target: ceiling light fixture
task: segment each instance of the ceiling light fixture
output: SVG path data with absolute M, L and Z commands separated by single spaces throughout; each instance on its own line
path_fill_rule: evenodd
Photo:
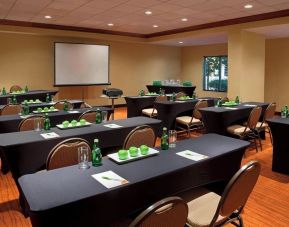
M 244 6 L 245 9 L 249 9 L 253 8 L 253 5 L 249 4 L 248 4 Z
M 45 19 L 52 19 L 52 16 L 48 15 L 44 16 Z
M 185 22 L 189 20 L 187 18 L 183 18 L 182 17 L 181 21 Z
M 111 27 L 114 26 L 114 25 L 115 24 L 111 23 L 106 24 Z
M 147 15 L 151 15 L 153 13 L 150 11 L 146 11 L 145 14 Z
M 157 25 L 153 25 L 154 28 L 160 27 Z

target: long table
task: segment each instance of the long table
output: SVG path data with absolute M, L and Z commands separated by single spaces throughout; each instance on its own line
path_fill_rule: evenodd
M 22 176 L 19 180 L 20 187 L 25 197 L 26 202 L 26 206 L 29 211 L 30 219 L 34 227 L 39 226 L 43 227 L 48 226 L 110 226 L 111 223 L 139 209 L 145 208 L 160 199 L 174 195 L 184 190 L 214 182 L 221 181 L 227 182 L 239 168 L 244 151 L 249 144 L 248 142 L 230 138 L 214 134 L 208 134 L 195 139 L 190 139 L 178 142 L 176 147 L 167 151 L 160 151 L 159 155 L 121 165 L 119 165 L 108 159 L 103 159 L 103 165 L 99 167 L 92 167 L 87 170 L 79 170 L 77 166 L 72 166 L 45 172 Z M 94 179 L 91 175 L 102 172 L 111 170 L 129 181 L 128 184 L 114 188 L 108 189 Z M 175 154 L 188 149 L 209 157 L 200 161 L 194 161 Z
M 196 86 L 183 86 L 181 85 L 177 86 L 161 85 L 163 86 L 148 85 L 146 86 L 149 92 L 154 92 L 159 93 L 160 89 L 165 90 L 166 95 L 167 94 L 170 93 L 174 93 L 183 92 L 191 97 L 192 97 L 193 94 L 195 90 Z
M 279 118 L 274 118 L 267 121 L 271 130 L 272 135 L 273 139 L 273 150 L 272 169 L 273 171 L 289 175 L 289 145 L 288 141 L 289 127 L 289 119 L 287 118 L 283 118 L 277 117 Z
M 202 120 L 204 123 L 205 128 L 207 133 L 215 133 L 223 135 L 227 135 L 227 127 L 233 124 L 239 124 L 247 121 L 248 118 L 252 109 L 256 106 L 258 106 L 262 107 L 262 115 L 260 120 L 262 120 L 262 117 L 269 103 L 253 102 L 246 102 L 237 106 L 231 107 L 213 107 L 201 108 L 200 111 L 202 115 Z
M 50 90 L 32 90 L 25 93 L 21 93 L 17 94 L 16 95 L 17 102 L 24 102 L 22 101 L 27 100 L 34 99 L 32 100 L 38 99 L 44 102 L 46 101 L 46 96 L 48 93 L 51 97 L 51 95 L 56 95 L 58 91 Z M 4 105 L 7 104 L 7 99 L 13 97 L 13 95 L 8 93 L 7 95 L 0 95 L 0 105 Z
M 141 116 L 142 114 L 142 110 L 145 108 L 153 107 L 156 97 L 157 96 L 127 96 L 126 95 L 125 100 L 127 104 L 127 118 L 135 117 L 137 116 Z

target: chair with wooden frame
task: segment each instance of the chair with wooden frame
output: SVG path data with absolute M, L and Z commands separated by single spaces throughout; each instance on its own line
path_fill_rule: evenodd
M 10 92 L 10 93 L 20 91 L 22 91 L 22 88 L 18 85 L 13 85 L 12 87 L 11 85 Z
M 176 99 L 181 99 L 179 98 L 183 97 L 187 95 L 183 92 L 178 92 L 176 95 Z
M 91 154 L 91 151 L 88 141 L 85 140 L 81 138 L 70 138 L 59 143 L 55 146 L 52 149 L 48 155 L 46 163 L 46 169 L 49 170 L 78 164 L 78 148 L 83 147 L 87 147 L 89 152 L 87 153 Z M 90 160 L 91 160 L 91 156 L 90 154 L 89 159 Z
M 33 115 L 31 116 L 30 116 L 22 120 L 19 124 L 18 130 L 21 131 L 25 131 L 34 130 L 34 123 L 36 119 L 39 119 L 41 128 L 43 128 L 44 124 L 44 122 L 45 118 L 41 115 Z
M 94 123 L 96 122 L 96 115 L 97 111 L 95 110 L 89 110 L 83 113 L 79 116 L 78 121 L 82 120 L 80 119 L 85 119 L 87 122 Z
M 151 108 L 147 108 L 142 110 L 142 114 L 146 116 L 149 116 L 150 118 L 157 117 L 157 111 L 155 107 Z M 156 102 L 158 102 L 167 101 L 167 97 L 163 95 L 161 96 L 156 97 L 155 103 Z
M 15 115 L 21 113 L 22 108 L 21 105 L 17 104 L 8 104 L 4 106 L 1 111 L 1 115 Z
M 59 110 L 63 110 L 64 109 L 64 105 L 66 101 L 68 104 L 68 110 L 74 109 L 73 108 L 73 104 L 71 102 L 63 100 L 59 100 L 61 101 L 57 101 L 54 105 L 54 108 Z

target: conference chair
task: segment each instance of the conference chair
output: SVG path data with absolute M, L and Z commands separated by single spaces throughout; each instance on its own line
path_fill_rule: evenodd
M 272 145 L 273 144 L 271 131 L 269 125 L 265 122 L 269 119 L 274 117 L 276 108 L 276 103 L 270 103 L 268 107 L 267 107 L 263 116 L 262 122 L 258 122 L 256 126 L 256 130 L 260 131 L 258 132 L 264 131 L 264 132 L 269 134 L 270 136 L 270 140 Z
M 89 104 L 85 102 L 83 102 L 80 106 L 81 110 L 83 108 L 91 108 L 93 107 Z
M 260 163 L 256 161 L 250 161 L 250 162 L 237 171 L 226 186 L 224 191 L 221 196 L 204 188 L 190 190 L 183 193 L 179 196 L 187 202 L 189 210 L 187 220 L 187 226 L 204 227 L 222 226 L 230 223 L 236 226 L 243 226 L 243 222 L 241 213 L 258 179 L 260 173 L 261 167 Z
M 157 117 L 157 108 L 156 110 L 155 106 L 152 108 L 147 108 L 142 110 L 142 114 L 146 116 L 149 116 L 150 118 Z M 156 102 L 158 102 L 167 101 L 167 97 L 163 95 L 161 96 L 156 97 L 155 103 Z
M 185 96 L 187 95 L 183 92 L 178 92 L 176 95 L 176 99 L 178 99 L 184 96 Z
M 78 148 L 81 147 L 87 147 L 90 155 L 91 150 L 88 141 L 85 140 L 81 138 L 71 138 L 63 141 L 54 146 L 48 155 L 46 163 L 46 169 L 49 170 L 78 164 Z M 88 159 L 91 160 L 91 155 Z
M 183 227 L 185 226 L 188 213 L 188 207 L 185 201 L 178 197 L 169 197 L 159 201 L 155 203 L 149 207 L 136 217 L 136 218 L 128 227 Z
M 183 130 L 187 131 L 187 135 L 190 136 L 190 134 L 191 130 L 195 130 L 200 129 L 204 127 L 202 120 L 202 116 L 200 111 L 198 110 L 201 108 L 209 107 L 207 101 L 203 100 L 199 100 L 201 101 L 198 101 L 194 108 L 192 116 L 181 116 L 176 118 L 176 123 L 175 128 L 179 128 Z
M 57 101 L 54 105 L 54 108 L 59 110 L 63 110 L 64 109 L 64 105 L 66 101 L 68 104 L 68 110 L 74 109 L 73 108 L 73 104 L 71 102 L 62 100 L 61 101 Z
M 144 144 L 145 145 L 146 145 L 149 147 L 153 147 L 155 146 L 156 136 L 154 131 L 152 127 L 147 125 L 143 125 L 135 128 L 129 133 L 125 139 L 123 146 L 124 149 L 128 149 L 132 146 L 138 147 Z
M 12 87 L 11 85 L 10 92 L 10 93 L 20 91 L 22 91 L 22 88 L 18 85 L 13 85 Z
M 17 104 L 8 104 L 4 106 L 1 111 L 1 115 L 15 115 L 21 113 L 22 108 L 21 105 Z
M 94 110 L 89 110 L 83 113 L 79 116 L 78 121 L 82 120 L 80 119 L 85 119 L 87 122 L 94 123 L 96 122 L 96 112 L 98 111 Z
M 239 137 L 241 139 L 253 140 L 256 150 L 257 152 L 258 150 L 257 139 L 258 139 L 261 150 L 262 150 L 262 145 L 260 135 L 258 130 L 256 130 L 256 126 L 258 122 L 262 112 L 262 108 L 260 107 L 254 107 L 251 112 L 249 116 L 248 120 L 245 126 L 236 124 L 237 125 L 232 125 L 228 127 L 227 128 L 227 132 L 232 135 Z
M 224 97 L 220 99 L 220 101 L 222 104 L 226 102 L 229 102 L 229 98 L 228 97 Z
M 31 116 L 30 116 L 24 119 L 19 123 L 19 128 L 18 126 L 19 131 L 25 131 L 34 130 L 34 125 L 35 120 L 38 120 L 40 123 L 40 127 L 43 128 L 44 124 L 44 122 L 45 118 L 41 115 L 33 115 Z

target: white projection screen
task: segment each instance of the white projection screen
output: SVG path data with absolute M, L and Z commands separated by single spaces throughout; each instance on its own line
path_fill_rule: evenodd
M 68 86 L 97 85 L 105 85 L 110 84 L 109 79 L 109 46 L 103 45 L 84 44 L 66 43 L 54 43 L 55 62 L 54 67 L 55 71 L 54 78 L 54 86 Z

